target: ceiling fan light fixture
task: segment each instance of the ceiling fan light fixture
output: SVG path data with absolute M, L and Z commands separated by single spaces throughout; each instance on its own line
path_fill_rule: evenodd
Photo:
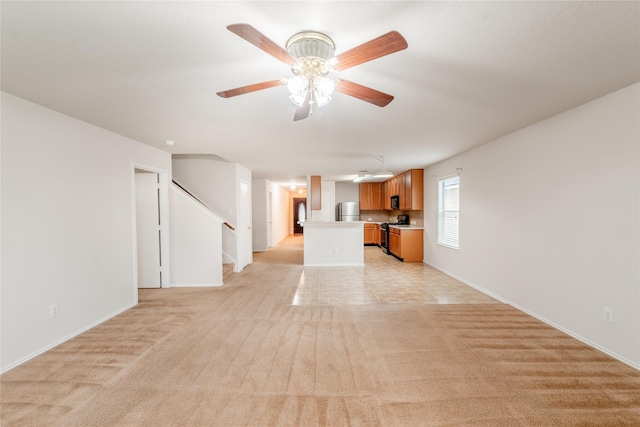
M 321 107 L 329 103 L 332 99 L 331 95 L 335 92 L 335 82 L 329 78 L 323 77 L 316 77 L 313 81 L 314 93 L 314 97 L 315 101 L 319 107 Z
M 303 105 L 308 87 L 308 79 L 304 76 L 300 75 L 289 79 L 287 83 L 287 87 L 290 94 L 289 98 L 295 105 L 299 106 Z
M 306 77 L 302 76 L 295 76 L 297 77 L 290 78 L 287 83 L 287 87 L 291 95 L 304 95 L 308 86 L 308 81 Z

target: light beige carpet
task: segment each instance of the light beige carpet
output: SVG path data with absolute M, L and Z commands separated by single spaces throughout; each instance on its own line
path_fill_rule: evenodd
M 299 245 L 286 244 L 266 254 L 256 254 L 256 261 L 219 289 L 141 290 L 139 305 L 1 376 L 2 426 L 640 426 L 640 372 L 617 361 L 508 306 L 494 302 L 466 304 L 378 304 L 292 305 L 303 271 Z M 383 256 L 372 269 L 386 263 L 402 275 L 423 267 L 391 262 Z

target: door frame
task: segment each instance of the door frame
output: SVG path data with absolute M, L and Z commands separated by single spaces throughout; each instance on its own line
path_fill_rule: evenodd
M 136 190 L 136 229 L 138 280 L 138 289 L 157 289 L 161 287 L 162 280 L 161 263 L 161 250 L 160 246 L 162 241 L 159 231 L 160 222 L 159 215 L 159 174 L 135 168 Z M 142 253 L 142 260 L 140 249 L 144 249 Z
M 132 218 L 132 238 L 133 260 L 133 291 L 135 304 L 138 304 L 138 279 L 136 213 L 136 188 L 135 179 L 136 169 L 158 174 L 159 188 L 159 209 L 160 231 L 160 251 L 161 275 L 160 288 L 171 288 L 170 230 L 169 181 L 169 174 L 167 170 L 135 162 L 131 162 L 130 169 L 131 200 Z
M 252 210 L 251 206 L 252 196 L 252 189 L 251 182 L 245 179 L 240 179 L 237 187 L 237 204 L 238 208 L 237 245 L 238 262 L 235 267 L 240 271 L 253 262 L 252 227 Z

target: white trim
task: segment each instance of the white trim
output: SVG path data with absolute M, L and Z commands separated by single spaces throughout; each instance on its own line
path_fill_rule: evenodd
M 455 275 L 437 267 L 437 266 L 425 262 L 425 264 L 438 270 L 485 294 L 530 316 L 554 328 L 591 347 L 606 354 L 623 363 L 624 363 L 633 368 L 640 371 L 640 364 L 634 362 L 593 342 L 588 339 L 565 328 L 553 322 L 503 298 L 461 277 Z
M 459 171 L 457 171 L 455 172 L 439 176 L 435 176 L 436 180 L 439 181 L 444 180 L 458 176 L 459 178 L 460 174 Z
M 449 249 L 456 251 L 459 251 L 459 246 L 457 247 L 441 242 L 436 242 L 437 245 Z
M 310 264 L 306 263 L 302 265 L 305 267 L 360 267 L 364 266 L 364 263 L 346 263 L 342 264 L 320 263 L 316 263 Z
M 186 284 L 181 284 L 176 283 L 172 284 L 172 287 L 220 287 L 224 285 L 221 283 L 206 283 Z
M 137 297 L 136 302 L 127 306 L 96 321 L 83 328 L 68 335 L 40 349 L 33 352 L 10 364 L 0 371 L 0 375 L 3 374 L 35 357 L 36 357 L 69 340 L 110 319 L 134 307 L 137 303 Z

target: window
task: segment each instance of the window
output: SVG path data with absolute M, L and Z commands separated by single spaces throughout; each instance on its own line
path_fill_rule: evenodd
M 438 244 L 458 249 L 459 245 L 459 176 L 441 178 L 438 182 Z

